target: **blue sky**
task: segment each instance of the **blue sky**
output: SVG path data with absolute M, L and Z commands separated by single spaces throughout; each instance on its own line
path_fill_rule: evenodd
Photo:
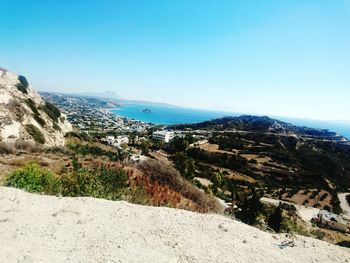
M 125 98 L 165 102 L 184 106 L 209 109 L 282 116 L 303 117 L 328 120 L 350 120 L 350 1 L 333 0 L 329 1 L 295 0 L 274 1 L 194 0 L 133 1 L 101 0 L 64 0 L 58 1 L 0 0 L 1 29 L 0 34 L 0 66 L 25 75 L 36 89 L 51 91 L 69 92 L 113 90 Z

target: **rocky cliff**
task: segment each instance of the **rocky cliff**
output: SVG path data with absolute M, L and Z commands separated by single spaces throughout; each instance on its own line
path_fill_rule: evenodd
M 61 113 L 59 109 L 50 103 L 44 101 L 36 91 L 29 84 L 25 77 L 8 71 L 4 69 L 0 68 L 0 142 L 18 144 L 22 142 L 30 142 L 40 144 L 47 146 L 60 146 L 64 145 L 64 134 L 72 129 L 71 125 L 67 120 L 65 115 Z

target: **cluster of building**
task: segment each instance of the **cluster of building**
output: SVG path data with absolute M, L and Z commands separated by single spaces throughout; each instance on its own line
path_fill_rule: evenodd
M 124 135 L 121 135 L 116 137 L 114 136 L 107 136 L 105 140 L 108 144 L 116 147 L 120 147 L 129 143 L 129 139 L 128 136 Z
M 339 215 L 330 212 L 325 210 L 320 210 L 316 218 L 312 219 L 321 227 L 327 228 L 339 231 L 345 233 L 350 233 L 350 224 L 346 221 Z
M 68 119 L 72 125 L 82 131 L 88 132 L 92 131 L 97 132 L 137 132 L 139 133 L 144 132 L 151 126 L 149 124 L 134 120 L 130 120 L 110 112 L 109 108 L 117 107 L 118 103 L 112 101 L 107 99 L 99 98 L 91 98 L 80 96 L 62 94 L 44 93 L 41 94 L 44 98 L 54 102 L 67 116 Z

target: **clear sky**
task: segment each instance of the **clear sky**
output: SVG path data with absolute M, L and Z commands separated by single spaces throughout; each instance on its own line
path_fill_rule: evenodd
M 218 110 L 227 110 L 239 112 L 333 120 L 350 120 L 350 0 L 277 0 L 273 1 L 255 0 L 195 0 L 123 0 L 59 0 L 0 0 L 0 66 L 25 75 L 35 88 L 41 90 L 67 92 L 96 91 L 113 90 L 125 98 L 164 102 L 185 106 Z

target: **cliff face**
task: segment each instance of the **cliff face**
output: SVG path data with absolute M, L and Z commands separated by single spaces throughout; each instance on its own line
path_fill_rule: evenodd
M 17 143 L 23 141 L 37 143 L 47 146 L 60 146 L 64 145 L 64 134 L 72 130 L 71 124 L 66 120 L 66 116 L 59 111 L 55 106 L 50 103 L 44 101 L 40 96 L 29 84 L 25 77 L 10 72 L 4 69 L 0 68 L 0 142 L 11 143 Z

